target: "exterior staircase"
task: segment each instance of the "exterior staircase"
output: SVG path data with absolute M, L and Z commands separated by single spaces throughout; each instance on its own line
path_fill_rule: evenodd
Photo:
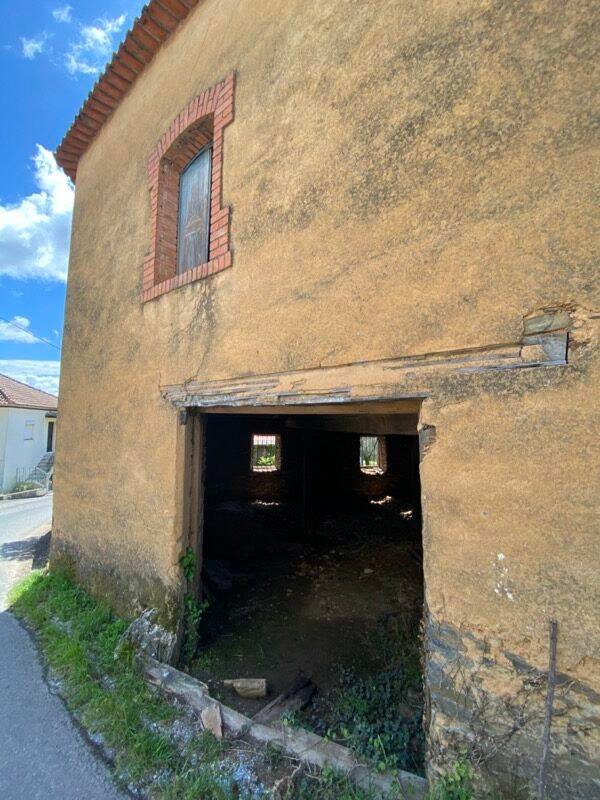
M 23 481 L 30 483 L 38 484 L 42 488 L 46 490 L 52 489 L 52 485 L 54 468 L 54 452 L 47 452 L 42 457 L 36 466 L 25 475 L 19 475 L 17 470 L 17 482 Z
M 39 470 L 48 474 L 53 471 L 54 461 L 54 452 L 46 452 L 42 457 L 36 466 L 34 470 Z

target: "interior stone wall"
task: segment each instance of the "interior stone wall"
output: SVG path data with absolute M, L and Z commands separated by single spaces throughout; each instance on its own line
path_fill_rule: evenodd
M 286 502 L 298 505 L 302 503 L 304 447 L 306 447 L 307 471 L 311 484 L 312 504 L 332 510 L 341 507 L 347 511 L 354 505 L 390 495 L 401 501 L 419 503 L 418 476 L 418 437 L 386 435 L 387 468 L 383 474 L 366 474 L 361 471 L 359 461 L 359 433 L 311 429 L 310 419 L 297 427 L 288 427 L 285 416 L 271 417 L 255 414 L 243 416 L 228 415 L 223 416 L 207 415 L 206 455 L 207 459 L 205 491 L 207 500 L 215 502 L 233 500 L 244 502 L 261 501 Z M 275 434 L 281 436 L 281 469 L 276 471 L 251 471 L 251 437 L 255 434 Z

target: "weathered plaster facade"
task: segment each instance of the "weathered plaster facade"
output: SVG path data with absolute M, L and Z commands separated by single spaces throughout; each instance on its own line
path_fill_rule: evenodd
M 200 403 L 214 387 L 215 403 L 261 404 L 413 398 L 406 412 L 420 408 L 424 529 L 430 745 L 432 769 L 470 745 L 491 771 L 533 776 L 538 766 L 548 653 L 548 619 L 559 622 L 557 715 L 553 721 L 552 798 L 592 798 L 600 785 L 600 684 L 596 413 L 598 357 L 592 193 L 598 146 L 592 116 L 598 13 L 592 2 L 436 2 L 313 0 L 207 0 L 199 4 L 157 54 L 79 160 L 60 394 L 61 433 L 55 475 L 54 563 L 70 562 L 86 584 L 125 611 L 157 605 L 170 625 L 177 619 L 181 586 L 178 559 L 187 543 L 184 485 L 186 431 L 176 408 Z M 224 131 L 222 197 L 231 210 L 232 267 L 141 304 L 142 267 L 152 240 L 147 160 L 160 137 L 190 100 L 235 71 L 235 119 Z

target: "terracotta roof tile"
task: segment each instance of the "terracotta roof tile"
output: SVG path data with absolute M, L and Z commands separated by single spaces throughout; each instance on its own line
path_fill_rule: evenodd
M 55 410 L 57 409 L 58 398 L 55 396 L 35 388 L 4 375 L 0 374 L 0 407 L 9 407 L 32 408 Z
M 174 32 L 200 0 L 151 0 L 145 6 L 96 83 L 55 153 L 57 162 L 75 182 L 79 160 L 103 125 L 161 46 Z

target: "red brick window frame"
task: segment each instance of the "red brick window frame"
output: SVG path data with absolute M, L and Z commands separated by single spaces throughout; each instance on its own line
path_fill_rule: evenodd
M 173 121 L 168 130 L 157 143 L 148 160 L 148 176 L 151 204 L 152 223 L 151 228 L 152 235 L 151 248 L 143 263 L 141 302 L 147 302 L 175 289 L 214 274 L 233 265 L 230 243 L 230 207 L 222 205 L 222 180 L 224 128 L 233 120 L 235 75 L 231 74 L 225 79 L 191 100 Z M 208 252 L 208 261 L 177 273 L 177 240 L 179 205 L 179 180 L 182 172 L 206 145 L 212 146 L 211 167 L 210 220 Z

